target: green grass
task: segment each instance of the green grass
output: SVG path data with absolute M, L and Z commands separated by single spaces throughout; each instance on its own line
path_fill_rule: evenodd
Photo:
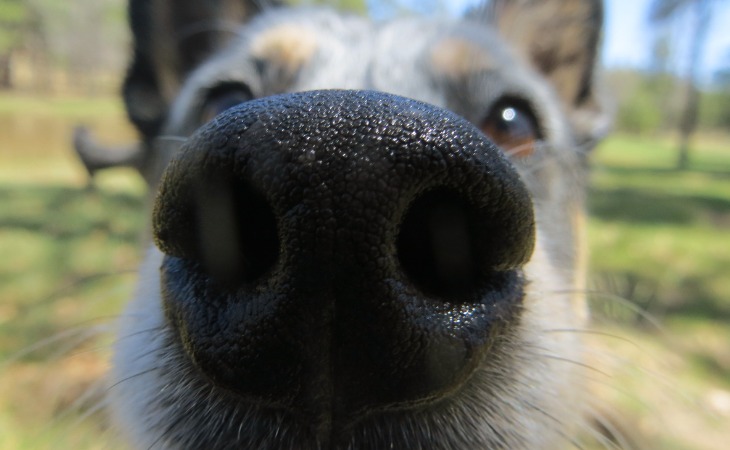
M 37 171 L 32 169 L 45 167 L 60 162 L 66 165 L 78 165 L 77 161 L 70 159 L 73 127 L 81 124 L 91 127 L 93 131 L 98 132 L 100 140 L 105 143 L 125 143 L 137 138 L 125 117 L 121 101 L 110 97 L 98 98 L 64 97 L 50 98 L 17 94 L 0 93 L 0 152 L 0 157 L 4 163 L 0 168 L 0 180 L 10 177 L 26 181 L 47 175 L 58 176 L 68 176 L 70 171 Z
M 623 337 L 598 343 L 599 351 L 610 356 L 608 366 L 614 365 L 610 385 L 621 387 L 605 389 L 602 395 L 610 399 L 629 428 L 641 435 L 646 448 L 679 449 L 724 449 L 730 440 L 730 405 L 730 326 L 730 276 L 730 137 L 699 139 L 695 146 L 690 170 L 675 171 L 676 152 L 674 142 L 665 138 L 639 138 L 632 136 L 615 136 L 602 145 L 595 156 L 589 208 L 590 212 L 589 233 L 593 287 L 592 308 L 594 315 L 608 333 Z
M 691 316 L 711 320 L 727 321 L 730 317 L 730 301 L 724 293 L 730 292 L 730 277 L 726 276 L 730 265 L 730 158 L 726 143 L 709 141 L 698 143 L 691 170 L 679 172 L 673 169 L 676 154 L 672 143 L 662 139 L 639 139 L 634 137 L 618 136 L 605 143 L 597 153 L 589 208 L 591 213 L 590 236 L 592 247 L 592 269 L 599 283 L 613 285 L 620 290 L 615 293 L 636 303 L 656 316 Z
M 132 295 L 135 279 L 134 270 L 138 262 L 143 224 L 143 196 L 139 188 L 118 189 L 114 183 L 103 183 L 95 192 L 57 182 L 19 185 L 0 182 L 0 254 L 5 255 L 0 261 L 0 426 L 0 449 L 109 448 L 98 440 L 104 428 L 104 420 L 97 413 L 82 421 L 75 405 L 76 399 L 96 383 L 106 370 L 111 336 L 107 332 L 95 339 L 96 330 L 108 331 L 125 301 Z M 91 404 L 99 400 L 98 395 L 85 402 Z M 131 177 L 128 172 L 116 176 Z
M 76 400 L 97 383 L 107 369 L 111 336 L 108 332 L 125 301 L 132 295 L 135 282 L 134 272 L 139 261 L 144 225 L 144 184 L 132 170 L 112 170 L 98 179 L 93 190 L 86 189 L 83 170 L 67 155 L 51 156 L 41 161 L 12 157 L 0 161 L 0 252 L 4 257 L 0 259 L 0 449 L 110 448 L 101 437 L 105 428 L 103 415 L 95 414 L 85 418 L 82 411 L 100 400 L 99 394 L 92 396 L 77 408 Z
M 56 185 L 17 188 L 13 186 L 0 186 L 0 196 L 3 200 L 3 207 L 0 211 L 0 254 L 13 256 L 0 259 L 0 296 L 3 300 L 6 319 L 0 339 L 0 359 L 9 356 L 8 351 L 29 345 L 45 336 L 49 336 L 69 328 L 78 320 L 79 312 L 88 317 L 115 314 L 116 307 L 109 308 L 105 298 L 120 290 L 118 297 L 124 297 L 130 290 L 124 285 L 118 286 L 119 275 L 134 268 L 138 258 L 141 228 L 143 223 L 141 197 L 136 193 L 101 190 L 91 192 L 76 188 Z
M 104 116 L 113 117 L 123 115 L 123 107 L 120 99 L 111 96 L 95 97 L 62 96 L 52 97 L 47 96 L 43 97 L 35 95 L 6 95 L 0 96 L 0 114 L 26 115 L 37 116 L 48 116 L 58 119 L 84 119 L 96 116 Z

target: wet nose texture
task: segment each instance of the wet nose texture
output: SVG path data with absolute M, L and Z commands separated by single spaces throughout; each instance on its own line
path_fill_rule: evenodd
M 475 127 L 447 110 L 396 96 L 364 91 L 318 91 L 258 99 L 229 110 L 194 134 L 169 166 L 162 183 L 154 211 L 154 234 L 157 245 L 166 255 L 161 269 L 163 301 L 167 317 L 191 362 L 212 382 L 263 407 L 279 408 L 309 424 L 317 435 L 334 433 L 379 410 L 414 407 L 444 399 L 465 384 L 502 335 L 518 324 L 523 296 L 522 267 L 530 257 L 534 243 L 534 221 L 530 196 L 508 161 Z

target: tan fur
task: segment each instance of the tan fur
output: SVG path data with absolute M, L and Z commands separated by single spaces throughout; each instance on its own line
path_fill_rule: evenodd
M 431 52 L 431 65 L 434 71 L 454 80 L 461 79 L 472 72 L 489 69 L 495 64 L 484 51 L 472 43 L 462 39 L 456 38 L 452 38 L 444 40 L 436 45 Z
M 318 47 L 317 36 L 311 31 L 306 28 L 290 24 L 285 24 L 266 31 L 255 39 L 251 46 L 252 54 L 268 66 L 267 70 L 274 72 L 271 78 L 277 80 L 277 84 L 287 85 L 297 73 L 314 55 Z M 279 92 L 281 89 L 273 89 Z
M 500 19 L 496 24 L 501 34 L 516 44 L 515 48 L 522 57 L 551 80 L 555 89 L 567 103 L 577 105 L 587 99 L 586 93 L 581 91 L 593 74 L 590 62 L 596 55 L 586 50 L 591 47 L 584 44 L 594 34 L 592 17 L 597 14 L 595 4 L 579 0 L 566 0 L 558 3 L 538 0 L 528 0 L 510 1 L 496 0 L 494 6 Z M 576 67 L 586 67 L 586 71 L 576 70 Z M 525 8 L 530 8 L 529 14 L 525 14 Z M 536 21 L 543 26 L 535 26 Z M 553 31 L 560 28 L 559 34 Z

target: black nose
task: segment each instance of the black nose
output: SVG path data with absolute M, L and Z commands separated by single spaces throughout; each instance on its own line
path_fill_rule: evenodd
M 192 136 L 168 168 L 162 182 L 154 213 L 154 232 L 157 245 L 166 255 L 162 268 L 162 294 L 167 317 L 190 361 L 213 383 L 261 405 L 289 412 L 320 427 L 346 425 L 369 413 L 437 401 L 465 384 L 499 337 L 517 325 L 523 294 L 521 269 L 531 255 L 534 241 L 534 221 L 530 196 L 508 161 L 474 126 L 447 110 L 392 95 L 359 91 L 320 91 L 286 95 L 251 101 L 226 112 Z

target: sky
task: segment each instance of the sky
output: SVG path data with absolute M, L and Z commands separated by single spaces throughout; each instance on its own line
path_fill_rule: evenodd
M 647 18 L 647 11 L 651 0 L 606 0 L 606 32 L 604 39 L 603 60 L 605 65 L 609 67 L 647 67 L 650 63 L 652 33 L 646 28 Z M 700 62 L 700 69 L 701 77 L 704 82 L 709 82 L 713 72 L 724 67 L 730 67 L 730 33 L 727 28 L 730 24 L 730 0 L 714 0 L 713 15 L 703 56 Z M 674 42 L 680 45 L 687 42 L 680 33 L 680 26 L 672 37 Z M 679 71 L 684 70 L 686 64 L 680 64 L 674 68 Z
M 602 59 L 605 66 L 611 68 L 648 68 L 651 62 L 651 56 L 653 32 L 648 28 L 648 8 L 651 0 L 605 0 L 606 12 L 606 27 L 604 37 Z M 730 0 L 714 0 L 713 15 L 704 54 L 700 62 L 700 76 L 703 83 L 710 83 L 714 72 L 721 68 L 730 66 Z M 480 0 L 447 0 L 444 2 L 450 13 L 457 15 L 471 5 L 478 4 Z M 419 11 L 427 10 L 429 3 L 439 3 L 426 0 L 397 0 L 402 4 Z M 678 31 L 672 37 L 673 41 L 682 52 L 687 50 L 681 46 L 687 42 Z M 376 0 L 368 0 L 375 14 L 378 15 L 378 5 L 383 3 Z M 671 68 L 678 73 L 683 73 L 686 65 L 679 62 Z M 384 10 L 379 14 L 388 15 Z M 681 30 L 680 26 L 674 30 Z

